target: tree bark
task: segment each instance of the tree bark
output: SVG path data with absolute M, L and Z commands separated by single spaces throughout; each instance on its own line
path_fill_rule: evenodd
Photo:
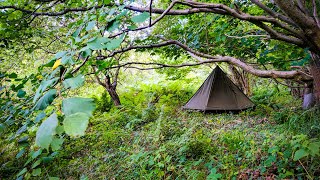
M 306 86 L 304 90 L 303 101 L 303 106 L 302 104 L 303 109 L 307 109 L 314 106 L 315 102 L 315 98 L 312 85 L 314 84 L 312 83 L 310 84 L 306 84 Z
M 106 86 L 105 88 L 108 92 L 115 106 L 120 106 L 121 104 L 120 99 L 117 93 L 115 88 L 112 86 L 108 88 Z
M 105 78 L 105 88 L 108 92 L 115 106 L 120 106 L 121 104 L 120 99 L 116 91 L 117 84 L 117 80 L 115 80 L 118 77 L 113 77 L 115 78 L 113 84 L 112 82 L 111 84 L 111 79 L 109 75 L 106 75 Z
M 121 104 L 119 96 L 117 92 L 116 91 L 117 84 L 117 80 L 119 72 L 119 67 L 117 70 L 114 78 L 114 82 L 112 84 L 111 79 L 109 74 L 106 74 L 105 77 L 104 82 L 102 82 L 102 81 L 97 74 L 96 71 L 95 67 L 93 65 L 93 69 L 92 67 L 96 79 L 99 85 L 103 86 L 110 96 L 115 106 L 120 106 Z
M 310 51 L 312 60 L 310 62 L 310 70 L 311 74 L 313 77 L 313 92 L 316 103 L 318 106 L 320 103 L 320 55 L 316 53 L 311 52 Z
M 229 70 L 231 71 L 232 77 L 233 82 L 243 91 L 243 93 L 250 96 L 251 95 L 251 91 L 249 81 L 248 74 L 242 70 L 239 71 L 235 66 L 231 65 L 229 65 Z

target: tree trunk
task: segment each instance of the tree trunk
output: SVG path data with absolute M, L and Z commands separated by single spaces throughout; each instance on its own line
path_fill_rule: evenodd
M 112 86 L 108 87 L 110 88 L 105 87 L 105 88 L 108 92 L 115 106 L 120 106 L 121 104 L 120 99 L 117 93 L 115 88 Z
M 320 55 L 315 53 L 311 52 L 311 55 L 312 59 L 310 63 L 310 69 L 311 75 L 312 75 L 314 80 L 313 81 L 313 92 L 316 104 L 319 105 L 320 103 Z
M 249 81 L 248 75 L 245 71 L 241 70 L 238 70 L 235 66 L 231 65 L 229 65 L 229 70 L 230 70 L 232 75 L 231 78 L 236 85 L 243 91 L 243 93 L 249 96 L 251 95 L 251 91 Z
M 115 79 L 113 83 L 111 83 L 111 79 L 109 75 L 108 74 L 104 77 L 106 78 L 105 81 L 105 88 L 108 92 L 115 106 L 120 106 L 121 104 L 120 99 L 116 91 L 117 83 L 117 79 L 116 81 L 117 76 L 116 75 Z
M 303 109 L 307 109 L 314 106 L 315 102 L 315 98 L 313 90 L 314 89 L 313 84 L 315 83 L 306 83 L 304 90 L 303 101 L 303 106 L 302 104 Z

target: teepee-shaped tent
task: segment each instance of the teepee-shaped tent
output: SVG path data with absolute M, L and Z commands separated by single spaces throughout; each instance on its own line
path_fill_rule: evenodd
M 218 66 L 217 66 L 207 78 L 205 81 L 193 96 L 187 103 L 183 108 L 186 109 L 190 109 L 206 111 L 215 110 L 242 110 L 254 106 L 254 103 L 234 84 Z

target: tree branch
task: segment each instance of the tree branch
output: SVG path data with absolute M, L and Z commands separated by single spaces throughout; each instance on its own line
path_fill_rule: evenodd
M 290 19 L 292 19 L 300 28 L 305 29 L 312 29 L 314 26 L 314 22 L 312 18 L 310 17 L 305 13 L 303 11 L 301 8 L 304 8 L 302 4 L 299 4 L 299 2 L 302 3 L 299 0 L 297 1 L 300 9 L 298 9 L 294 2 L 295 1 L 292 1 L 274 0 L 279 7 L 288 15 L 290 15 Z
M 152 19 L 152 8 L 153 0 L 150 0 L 149 11 L 149 17 L 150 15 L 149 22 L 149 27 L 151 27 Z
M 171 8 L 165 9 L 167 10 L 153 8 L 151 12 L 158 14 L 162 14 L 171 15 L 185 15 L 199 13 L 211 13 L 223 15 L 228 15 L 238 19 L 250 22 L 255 24 L 265 22 L 273 24 L 291 33 L 292 36 L 296 37 L 296 39 L 304 38 L 301 36 L 302 32 L 301 31 L 294 29 L 283 23 L 279 22 L 276 18 L 272 17 L 262 16 L 255 16 L 241 12 L 238 11 L 227 6 L 223 4 L 205 3 L 196 2 L 190 1 L 173 1 L 170 6 L 172 6 L 177 3 L 185 5 L 191 7 L 191 9 L 179 10 L 171 10 Z M 150 10 L 151 9 L 131 6 L 126 6 L 127 9 L 140 12 L 149 12 Z M 285 35 L 279 32 L 276 33 L 278 34 L 282 34 L 283 37 L 287 35 Z M 263 29 L 264 29 L 265 26 L 258 26 Z M 290 39 L 290 37 L 286 38 L 284 39 Z M 281 40 L 283 39 L 279 39 L 277 40 Z
M 148 25 L 137 28 L 133 30 L 127 29 L 123 30 L 123 31 L 113 35 L 109 36 L 109 38 L 113 38 L 122 34 L 126 32 L 133 31 L 137 31 L 149 28 L 156 24 L 159 21 L 169 12 L 178 1 L 176 0 L 174 0 L 168 7 L 167 9 L 162 12 L 160 16 Z M 150 7 L 149 12 L 152 13 L 153 9 L 151 8 Z M 150 22 L 151 20 L 151 15 L 150 17 Z
M 96 80 L 98 83 L 99 84 L 104 87 L 105 87 L 105 84 L 103 83 L 102 82 L 98 76 L 96 71 L 95 66 L 92 66 L 94 77 L 95 75 Z
M 70 12 L 81 12 L 88 11 L 94 8 L 96 8 L 97 9 L 103 7 L 101 6 L 84 7 L 74 8 L 67 8 L 61 11 L 57 12 L 35 12 L 31 10 L 28 10 L 14 5 L 10 5 L 8 6 L 0 6 L 0 9 L 11 9 L 18 10 L 25 13 L 34 15 L 35 16 L 60 16 L 66 14 Z
M 191 53 L 202 58 L 205 58 L 209 61 L 205 61 L 197 63 L 196 65 L 212 62 L 226 62 L 241 68 L 242 69 L 247 72 L 256 76 L 264 78 L 274 78 L 293 79 L 297 80 L 306 81 L 312 80 L 312 76 L 302 72 L 303 71 L 298 71 L 294 70 L 290 71 L 263 70 L 260 70 L 253 67 L 240 60 L 233 57 L 227 56 L 214 56 L 197 51 L 194 50 L 178 41 L 174 40 L 170 40 L 157 44 L 143 45 L 133 46 L 119 50 L 113 52 L 107 56 L 100 56 L 96 59 L 100 60 L 108 58 L 113 56 L 116 54 L 129 51 L 135 49 L 151 48 L 167 46 L 171 45 L 175 45 L 185 50 L 186 51 Z M 192 66 L 196 64 L 171 65 L 166 65 L 154 63 L 151 63 L 151 65 L 157 65 L 161 67 L 159 68 L 166 67 Z M 128 65 L 129 64 L 125 64 L 124 66 Z M 119 66 L 114 66 L 117 67 Z
M 317 14 L 317 9 L 315 0 L 312 1 L 313 9 L 313 15 L 318 27 L 319 29 L 320 27 L 320 22 L 319 18 Z
M 289 24 L 296 26 L 296 24 L 289 18 L 288 17 L 281 14 L 275 12 L 271 9 L 269 8 L 258 0 L 251 0 L 251 2 L 252 2 L 262 9 L 270 15 L 275 18 L 277 18 Z
M 77 67 L 70 73 L 73 74 L 79 71 L 81 67 L 85 65 L 89 58 L 89 57 L 90 56 L 86 57 L 86 59 Z

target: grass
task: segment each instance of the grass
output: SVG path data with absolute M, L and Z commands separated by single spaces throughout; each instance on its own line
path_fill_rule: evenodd
M 114 108 L 105 94 L 95 98 L 99 108 L 91 120 L 85 136 L 77 139 L 67 139 L 55 159 L 44 166 L 41 177 L 46 178 L 54 176 L 63 179 L 213 179 L 304 179 L 308 178 L 315 179 L 320 176 L 320 156 L 310 154 L 295 161 L 294 157 L 296 151 L 303 148 L 307 150 L 312 142 L 319 142 L 319 111 L 315 110 L 303 111 L 296 106 L 299 102 L 286 93 L 273 92 L 273 93 L 258 92 L 253 98 L 258 105 L 256 109 L 242 112 L 238 114 L 206 114 L 199 112 L 181 111 L 181 102 L 185 102 L 192 92 L 188 90 L 182 90 L 178 85 L 171 85 L 164 87 L 149 85 L 153 88 L 132 89 L 122 93 L 123 108 Z M 14 157 L 16 153 L 5 153 L 3 162 L 7 162 L 1 166 L 2 176 L 6 178 L 14 178 L 20 167 L 23 167 L 23 162 L 18 162 Z M 15 150 L 12 146 L 6 150 Z

